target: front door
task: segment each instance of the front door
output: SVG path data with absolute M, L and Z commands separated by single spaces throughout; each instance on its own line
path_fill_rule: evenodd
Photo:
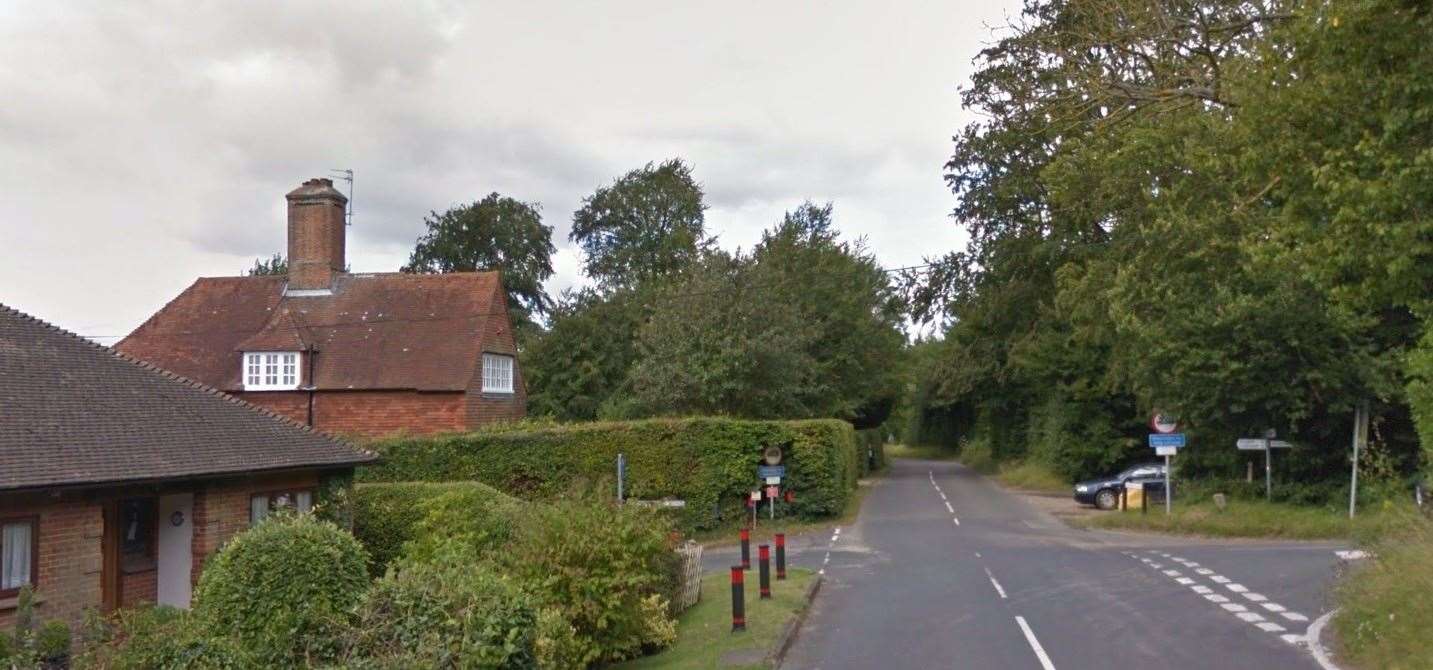
M 157 598 L 160 604 L 184 608 L 189 607 L 191 596 L 191 574 L 193 563 L 192 547 L 193 531 L 193 493 L 164 495 L 159 499 L 158 516 Z

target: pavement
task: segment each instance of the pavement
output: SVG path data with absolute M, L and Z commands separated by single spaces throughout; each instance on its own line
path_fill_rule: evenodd
M 898 459 L 869 494 L 854 525 L 792 539 L 788 547 L 788 563 L 822 571 L 826 582 L 782 668 L 809 670 L 857 668 L 1028 668 L 1046 670 L 1133 668 L 1320 668 L 1306 638 L 1310 625 L 1329 609 L 1328 594 L 1344 544 L 1333 543 L 1210 540 L 1075 529 L 956 463 Z M 736 548 L 721 548 L 704 554 L 705 569 L 718 571 L 738 562 Z

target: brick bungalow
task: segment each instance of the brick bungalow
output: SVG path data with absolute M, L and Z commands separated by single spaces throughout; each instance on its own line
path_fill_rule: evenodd
M 330 433 L 364 436 L 466 430 L 485 423 L 524 417 L 526 396 L 499 272 L 459 272 L 437 275 L 347 272 L 345 256 L 345 198 L 328 179 L 312 179 L 288 194 L 288 275 L 206 278 L 197 281 L 115 346 L 120 352 L 215 387 L 294 420 Z
M 373 461 L 375 456 L 203 385 L 131 359 L 0 304 L 0 629 L 12 625 L 19 588 L 30 583 L 38 596 L 38 618 L 79 624 L 86 609 L 106 611 L 146 601 L 186 607 L 205 559 L 236 533 L 280 506 L 311 508 L 325 484 L 350 478 L 355 465 Z

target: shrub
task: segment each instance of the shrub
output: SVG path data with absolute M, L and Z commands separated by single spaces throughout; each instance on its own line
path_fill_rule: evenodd
M 53 664 L 59 664 L 69 657 L 71 649 L 71 634 L 68 625 L 61 621 L 48 621 L 36 631 L 33 644 L 35 652 L 41 659 Z
M 378 667 L 473 668 L 532 668 L 536 666 L 534 645 L 539 623 L 533 598 L 490 569 L 451 552 L 430 561 L 402 561 L 368 592 L 358 610 L 357 620 L 348 637 L 346 666 L 369 664 Z
M 540 670 L 570 670 L 586 667 L 582 660 L 583 656 L 582 644 L 578 641 L 576 630 L 557 608 L 549 607 L 541 610 L 538 615 L 536 637 L 534 646 L 537 666 Z
M 518 529 L 510 549 L 502 554 L 504 569 L 519 579 L 544 607 L 557 609 L 574 629 L 576 655 L 582 666 L 625 659 L 670 642 L 666 598 L 674 591 L 677 559 L 666 526 L 655 513 L 634 508 L 577 501 L 566 501 L 534 509 L 529 521 Z
M 370 574 L 379 575 L 394 561 L 408 551 L 422 558 L 432 557 L 440 545 L 456 541 L 474 554 L 498 546 L 509 538 L 514 519 L 520 512 L 521 502 L 490 487 L 474 482 L 449 482 L 445 483 L 405 482 L 396 483 L 362 484 L 354 487 L 350 496 L 353 512 L 354 534 L 370 553 Z
M 317 520 L 310 515 L 277 515 L 236 536 L 207 563 L 197 588 L 194 611 L 206 630 L 233 634 L 257 657 L 270 665 L 292 664 L 334 653 L 333 632 L 362 596 L 368 584 L 365 551 L 353 535 L 328 522 Z
M 752 421 L 718 418 L 697 418 L 587 423 L 562 426 L 508 426 L 455 435 L 400 438 L 370 445 L 385 456 L 381 465 L 360 468 L 359 481 L 479 481 L 515 495 L 531 498 L 555 498 L 583 482 L 611 481 L 617 453 L 625 453 L 629 466 L 627 486 L 628 497 L 642 499 L 680 498 L 688 502 L 681 518 L 688 528 L 712 528 L 719 524 L 714 509 L 739 517 L 746 496 L 756 483 L 755 471 L 767 446 L 780 446 L 784 449 L 788 476 L 782 484 L 795 492 L 796 500 L 788 509 L 801 517 L 812 518 L 840 514 L 855 487 L 860 465 L 854 430 L 845 421 Z
M 189 613 L 168 606 L 142 606 L 137 608 L 119 610 L 99 626 L 100 634 L 88 644 L 84 652 L 75 658 L 74 666 L 81 669 L 112 670 L 235 670 L 258 667 L 256 662 L 245 654 L 233 637 L 222 634 L 207 634 Z

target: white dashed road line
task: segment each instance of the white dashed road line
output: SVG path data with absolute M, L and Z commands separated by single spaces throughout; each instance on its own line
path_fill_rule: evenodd
M 1016 615 L 1015 619 L 1040 662 L 1043 670 L 1055 670 L 1055 667 L 1024 618 Z
M 985 571 L 991 583 L 1001 599 L 1007 599 L 1007 594 L 989 569 L 985 567 Z
M 1231 602 L 1229 597 L 1216 592 L 1208 586 L 1198 583 L 1176 569 L 1162 569 L 1161 564 L 1146 557 L 1124 552 L 1127 555 L 1158 571 L 1243 621 L 1254 625 L 1264 632 L 1276 634 L 1285 642 L 1298 645 L 1305 642 L 1306 636 L 1286 632 L 1285 627 L 1277 622 L 1270 621 L 1244 604 Z M 1151 550 L 1147 552 L 1167 559 L 1174 563 L 1194 569 L 1194 573 L 1224 587 L 1227 591 L 1239 595 L 1252 604 L 1256 604 L 1269 612 L 1276 613 L 1289 621 L 1300 622 L 1309 620 L 1304 615 L 1287 610 L 1284 606 L 1270 601 L 1265 595 L 1251 591 L 1246 587 L 1206 568 L 1200 567 L 1198 563 L 1162 552 Z

